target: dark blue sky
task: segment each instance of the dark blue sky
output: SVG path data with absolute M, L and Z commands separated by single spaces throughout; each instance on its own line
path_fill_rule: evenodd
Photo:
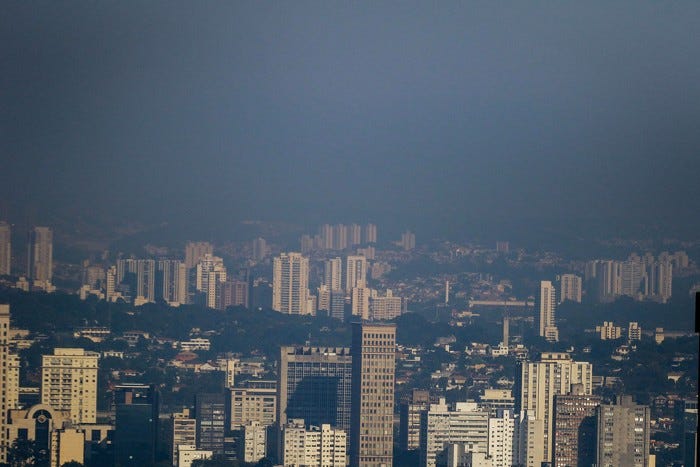
M 0 208 L 8 218 L 30 215 L 37 224 L 46 216 L 87 216 L 210 223 L 213 229 L 235 219 L 282 219 L 306 223 L 368 220 L 450 235 L 489 229 L 504 238 L 518 230 L 565 227 L 586 233 L 659 224 L 661 233 L 691 235 L 700 228 L 700 2 L 115 2 L 75 2 L 3 2 L 0 6 L 0 158 Z

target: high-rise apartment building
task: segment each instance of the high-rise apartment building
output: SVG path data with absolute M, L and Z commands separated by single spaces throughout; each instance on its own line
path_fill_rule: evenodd
M 377 243 L 377 228 L 375 224 L 370 224 L 364 225 L 364 234 L 363 243 Z
M 513 440 L 513 465 L 520 467 L 542 467 L 544 460 L 544 425 L 543 420 L 537 418 L 532 414 L 522 410 L 515 418 L 515 426 Z
M 560 302 L 571 301 L 581 303 L 582 299 L 582 277 L 572 274 L 562 274 L 559 279 L 560 289 Z
M 214 308 L 219 308 L 220 290 L 221 284 L 227 280 L 227 271 L 224 265 L 222 258 L 214 256 L 210 254 L 205 254 L 196 265 L 196 290 L 205 294 L 205 302 L 207 307 Z
M 359 322 L 352 325 L 352 405 L 350 443 L 350 465 L 354 467 L 374 467 L 391 466 L 393 459 L 393 420 L 395 369 L 396 326 L 392 324 L 380 324 Z
M 267 255 L 269 250 L 268 249 L 267 243 L 265 239 L 259 237 L 253 240 L 252 249 L 253 261 L 260 261 L 264 259 Z
M 346 458 L 347 438 L 345 430 L 331 427 L 328 423 L 318 426 L 310 426 L 307 430 L 304 419 L 291 419 L 283 428 L 282 434 L 283 464 L 287 466 L 299 466 L 345 467 L 347 463 Z
M 403 451 L 420 449 L 420 433 L 421 413 L 428 410 L 430 405 L 430 396 L 428 391 L 423 390 L 413 389 L 410 400 L 401 404 L 399 410 L 400 419 L 399 430 L 399 446 Z
M 280 426 L 284 426 L 290 418 L 303 418 L 308 424 L 317 426 L 327 424 L 347 430 L 350 428 L 352 363 L 352 357 L 348 348 L 336 347 L 316 347 L 286 346 L 280 348 L 280 355 L 278 391 L 279 395 L 278 418 Z
M 157 263 L 156 286 L 156 299 L 162 299 L 171 306 L 178 306 L 187 303 L 188 299 L 187 292 L 187 281 L 188 275 L 185 263 L 175 260 L 161 260 Z
M 343 250 L 348 247 L 347 226 L 341 224 L 337 224 L 333 226 L 333 240 L 332 244 L 334 250 Z
M 91 423 L 96 423 L 98 362 L 99 354 L 95 352 L 90 352 L 80 348 L 55 348 L 52 355 L 43 355 L 41 371 L 42 375 L 41 392 L 41 403 L 62 411 L 70 413 L 71 420 L 74 424 Z
M 582 385 L 572 385 L 572 393 L 565 395 L 558 395 L 554 396 L 553 431 L 553 454 L 552 467 L 587 467 L 595 464 L 596 440 L 596 410 L 601 401 L 599 396 L 582 394 Z
M 227 425 L 229 430 L 239 430 L 245 425 L 250 422 L 258 422 L 263 426 L 268 426 L 272 425 L 276 422 L 278 401 L 277 392 L 277 382 L 273 380 L 249 380 L 238 386 L 229 388 L 230 403 L 229 404 Z
M 650 439 L 650 410 L 648 406 L 635 404 L 630 396 L 620 396 L 614 405 L 602 404 L 597 409 L 597 467 L 649 467 Z
M 0 462 L 7 462 L 8 458 L 8 451 L 13 440 L 8 438 L 9 411 L 16 408 L 19 387 L 18 372 L 18 367 L 16 377 L 11 377 L 10 370 L 8 369 L 7 377 L 0 380 Z M 0 368 L 11 368 L 11 362 L 17 359 L 10 354 L 9 344 L 10 324 L 10 306 L 7 304 L 0 304 Z
M 409 231 L 407 231 L 401 234 L 400 246 L 406 251 L 414 250 L 416 243 L 415 234 Z
M 11 271 L 11 227 L 9 223 L 0 220 L 0 275 L 10 275 Z
M 225 282 L 219 284 L 220 292 L 220 296 L 217 304 L 220 309 L 224 310 L 228 307 L 233 306 L 240 306 L 246 308 L 249 306 L 249 300 L 248 296 L 249 286 L 248 282 L 236 279 L 230 279 Z
M 352 223 L 348 228 L 348 243 L 351 248 L 362 243 L 361 232 L 362 234 L 362 229 L 360 225 Z
M 638 322 L 629 322 L 628 327 L 627 333 L 627 337 L 628 341 L 641 341 L 642 337 L 642 329 Z
M 351 294 L 351 313 L 353 316 L 363 320 L 370 320 L 370 298 L 373 294 L 373 290 L 365 287 L 357 287 L 352 289 Z
M 555 342 L 559 340 L 558 329 L 556 325 L 556 317 L 555 313 L 556 307 L 556 291 L 551 281 L 540 281 L 540 287 L 538 304 L 539 316 L 538 322 L 539 330 L 539 336 L 543 337 L 548 341 Z
M 513 448 L 514 426 L 514 416 L 512 410 L 504 409 L 498 409 L 495 416 L 489 416 L 488 421 L 488 456 L 493 466 L 509 466 L 513 465 Z
M 404 310 L 405 302 L 402 297 L 394 296 L 391 289 L 387 289 L 385 295 L 381 296 L 375 293 L 369 297 L 369 314 L 372 320 L 378 321 L 395 319 L 402 314 Z
M 52 279 L 53 267 L 52 261 L 53 245 L 53 231 L 48 227 L 35 227 L 29 232 L 28 247 L 28 260 L 27 271 L 28 279 L 33 282 L 39 282 L 50 283 Z
M 196 446 L 196 422 L 189 408 L 186 408 L 179 412 L 171 414 L 172 435 L 171 440 L 171 458 L 173 466 L 178 466 L 179 450 L 179 446 Z
M 428 411 L 423 412 L 421 420 L 421 431 L 420 466 L 425 467 L 433 467 L 447 464 L 445 448 L 451 444 L 459 444 L 466 445 L 465 451 L 470 452 L 487 454 L 489 437 L 489 414 L 479 408 L 476 402 L 456 402 L 452 408 L 441 398 L 439 404 L 431 404 Z
M 350 255 L 346 257 L 345 280 L 345 288 L 346 292 L 351 293 L 352 289 L 357 287 L 364 288 L 367 284 L 366 280 L 367 274 L 367 261 L 364 256 Z
M 211 451 L 215 454 L 224 455 L 224 437 L 225 433 L 226 409 L 225 397 L 223 393 L 200 393 L 195 396 L 196 442 L 197 449 Z
M 213 255 L 213 245 L 208 242 L 187 242 L 185 249 L 185 265 L 187 269 L 191 269 L 195 267 L 199 262 L 206 254 Z
M 158 436 L 159 396 L 155 385 L 131 384 L 124 384 L 114 387 L 115 424 L 114 447 L 115 464 L 122 466 L 135 466 L 154 465 Z
M 343 289 L 342 274 L 342 259 L 339 257 L 329 259 L 324 262 L 324 280 L 323 284 L 330 290 L 339 290 Z
M 244 425 L 239 431 L 239 448 L 239 458 L 247 463 L 254 463 L 267 456 L 267 427 L 258 421 L 250 421 Z
M 308 294 L 309 294 L 308 287 L 309 263 L 307 258 L 298 253 L 283 253 L 274 259 L 273 266 L 273 286 L 272 309 L 278 312 L 297 315 L 303 315 L 311 313 L 311 310 L 307 310 Z
M 146 259 L 137 260 L 136 285 L 136 291 L 135 304 L 151 303 L 155 302 L 156 295 L 155 293 L 156 271 L 156 264 L 154 260 Z
M 592 365 L 587 362 L 575 362 L 568 353 L 542 353 L 539 362 L 519 362 L 519 369 L 516 373 L 516 394 L 515 409 L 516 413 L 527 411 L 526 415 L 542 422 L 543 456 L 543 461 L 551 462 L 552 454 L 554 395 L 565 395 L 570 393 L 574 384 L 582 384 L 581 391 L 583 395 L 592 395 Z

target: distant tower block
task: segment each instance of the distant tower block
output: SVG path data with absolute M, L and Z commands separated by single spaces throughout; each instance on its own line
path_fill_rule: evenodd
M 445 286 L 445 304 L 448 304 L 449 302 L 449 297 L 450 285 L 449 281 L 446 281 Z
M 503 341 L 503 345 L 507 347 L 509 344 L 509 316 L 505 315 L 504 314 L 503 321 L 503 338 L 502 336 Z

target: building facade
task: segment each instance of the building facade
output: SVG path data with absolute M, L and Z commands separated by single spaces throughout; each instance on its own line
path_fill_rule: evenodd
M 78 348 L 55 348 L 52 355 L 42 355 L 42 364 L 41 403 L 69 413 L 73 424 L 96 423 L 97 399 L 97 383 L 99 354 Z
M 308 290 L 309 263 L 307 258 L 298 253 L 283 253 L 274 259 L 273 266 L 273 286 L 272 309 L 279 312 L 288 314 L 301 315 L 309 314 L 313 311 L 307 309 L 309 291 Z

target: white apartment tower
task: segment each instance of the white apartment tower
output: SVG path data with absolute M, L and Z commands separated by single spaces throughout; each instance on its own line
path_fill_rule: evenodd
M 556 291 L 551 281 L 541 281 L 540 285 L 539 302 L 539 318 L 538 322 L 539 326 L 539 336 L 543 337 L 548 341 L 556 342 L 559 340 L 558 329 L 556 325 L 555 313 L 556 307 Z
M 587 362 L 575 362 L 568 353 L 542 353 L 539 362 L 519 362 L 519 370 L 516 374 L 516 412 L 526 411 L 528 416 L 542 422 L 543 455 L 543 461 L 551 463 L 552 457 L 553 412 L 555 395 L 565 395 L 570 393 L 574 384 L 582 384 L 582 395 L 592 395 L 592 365 Z
M 330 291 L 339 290 L 343 290 L 342 277 L 342 260 L 339 256 L 335 258 L 329 259 L 324 262 L 324 284 L 328 289 Z
M 9 348 L 10 314 L 10 308 L 8 304 L 0 304 L 0 368 L 2 368 L 3 377 L 0 383 L 0 462 L 7 462 L 8 451 L 12 441 L 14 441 L 9 439 L 8 431 L 8 416 L 9 410 L 16 409 L 19 389 L 19 371 L 17 357 L 11 354 Z
M 213 247 L 211 243 L 207 242 L 187 242 L 185 249 L 185 264 L 187 269 L 194 268 L 201 259 L 207 254 L 212 255 L 213 253 Z
M 48 227 L 35 227 L 29 232 L 28 251 L 28 263 L 27 270 L 28 278 L 33 282 L 39 282 L 50 283 L 52 278 L 52 260 L 53 238 L 52 230 Z
M 274 259 L 273 266 L 273 290 L 272 309 L 278 312 L 297 315 L 303 315 L 312 313 L 312 310 L 307 310 L 308 298 L 309 293 L 308 288 L 309 260 L 300 253 L 291 252 L 289 253 L 283 253 Z
M 311 466 L 334 467 L 346 467 L 346 458 L 347 436 L 344 430 L 331 428 L 330 424 L 322 424 L 321 427 L 312 426 L 306 430 L 303 419 L 292 419 L 283 429 L 283 465 L 293 467 Z
M 580 303 L 582 300 L 582 278 L 574 274 L 564 274 L 560 276 L 560 302 L 569 301 Z
M 0 275 L 9 275 L 11 271 L 11 226 L 6 222 L 0 220 Z
M 97 378 L 99 353 L 89 352 L 79 348 L 55 348 L 53 355 L 42 355 L 42 369 L 41 402 L 58 410 L 69 412 L 73 424 L 96 423 Z
M 345 281 L 345 288 L 346 292 L 350 292 L 354 288 L 359 287 L 363 288 L 367 285 L 366 281 L 367 271 L 367 261 L 364 256 L 354 255 L 350 255 L 346 258 Z

